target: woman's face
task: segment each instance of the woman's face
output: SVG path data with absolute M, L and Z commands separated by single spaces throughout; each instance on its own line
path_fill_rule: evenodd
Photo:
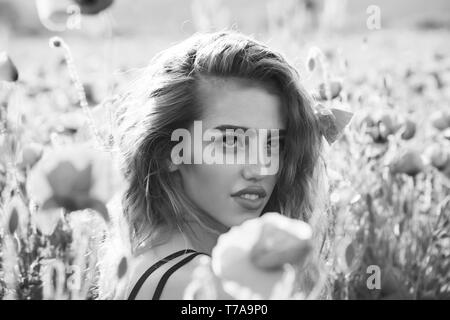
M 203 116 L 201 124 L 203 132 L 209 129 L 217 128 L 225 134 L 221 139 L 203 141 L 203 152 L 207 145 L 215 148 L 215 152 L 223 153 L 217 156 L 233 156 L 234 161 L 225 161 L 221 164 L 208 164 L 203 161 L 199 164 L 182 164 L 177 166 L 181 175 L 184 190 L 193 203 L 205 211 L 220 223 L 227 227 L 238 225 L 244 221 L 259 216 L 269 199 L 276 183 L 279 170 L 281 170 L 281 156 L 278 156 L 279 166 L 277 172 L 263 170 L 268 168 L 267 162 L 263 164 L 260 157 L 256 162 L 251 162 L 248 153 L 244 163 L 237 164 L 234 155 L 244 152 L 255 152 L 249 150 L 250 142 L 245 145 L 245 139 L 242 134 L 234 130 L 226 132 L 226 128 L 232 129 L 241 128 L 245 132 L 248 128 L 253 129 L 258 133 L 257 146 L 258 153 L 267 145 L 270 151 L 270 143 L 277 143 L 276 139 L 272 138 L 257 129 L 278 129 L 281 142 L 285 129 L 285 120 L 282 110 L 281 99 L 261 86 L 250 86 L 238 80 L 216 80 L 208 82 L 202 82 L 200 89 L 200 99 L 202 104 Z M 193 125 L 190 129 L 191 137 L 195 139 Z M 193 153 L 197 152 L 194 147 Z

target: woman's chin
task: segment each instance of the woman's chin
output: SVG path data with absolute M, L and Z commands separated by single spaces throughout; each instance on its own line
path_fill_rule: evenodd
M 228 227 L 231 227 L 239 225 L 248 220 L 253 219 L 259 217 L 260 213 L 258 212 L 252 211 L 254 212 L 240 212 L 234 216 L 232 220 L 228 222 Z

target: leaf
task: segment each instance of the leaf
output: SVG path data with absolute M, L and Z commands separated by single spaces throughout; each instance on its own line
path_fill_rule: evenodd
M 19 223 L 19 216 L 18 212 L 16 208 L 12 208 L 11 214 L 9 218 L 8 227 L 9 233 L 12 234 L 17 230 Z

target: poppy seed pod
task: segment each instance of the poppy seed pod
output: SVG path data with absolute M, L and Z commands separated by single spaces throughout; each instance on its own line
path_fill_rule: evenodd
M 6 52 L 1 52 L 0 55 L 0 81 L 14 82 L 18 80 L 19 76 L 18 71 L 15 65 L 9 56 Z

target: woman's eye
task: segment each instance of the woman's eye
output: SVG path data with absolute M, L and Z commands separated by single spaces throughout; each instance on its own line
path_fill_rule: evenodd
M 279 143 L 278 139 L 272 139 L 274 140 L 270 140 L 267 142 L 267 146 L 270 147 L 276 148 L 279 147 Z
M 277 149 L 280 153 L 284 148 L 284 139 L 272 139 L 267 141 L 267 147 L 269 151 L 272 149 Z
M 223 139 L 223 145 L 227 148 L 235 148 L 237 146 L 238 142 L 238 138 L 235 136 L 224 136 Z

